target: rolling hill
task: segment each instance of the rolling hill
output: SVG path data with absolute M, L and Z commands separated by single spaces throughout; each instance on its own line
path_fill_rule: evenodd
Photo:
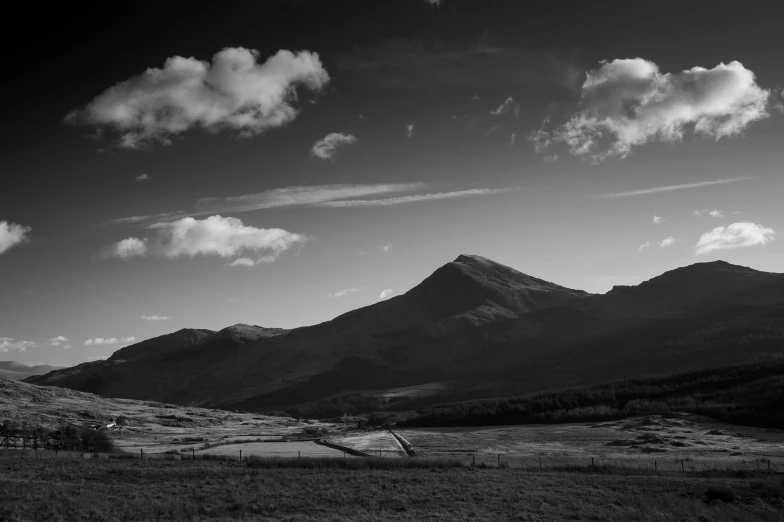
M 441 398 L 450 399 L 516 393 L 780 358 L 784 353 L 784 274 L 767 273 L 722 262 L 702 263 L 677 269 L 635 286 L 617 287 L 605 294 L 591 294 L 538 279 L 479 256 L 462 255 L 437 270 L 406 294 L 347 313 L 321 324 L 288 330 L 238 324 L 218 332 L 186 329 L 121 349 L 110 358 L 26 379 L 30 383 L 59 386 L 106 396 L 249 410 L 263 410 L 354 391 L 374 391 L 436 382 L 441 383 Z

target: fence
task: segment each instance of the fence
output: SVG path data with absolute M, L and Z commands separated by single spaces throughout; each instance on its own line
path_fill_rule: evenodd
M 508 468 L 531 472 L 569 471 L 614 474 L 642 474 L 659 475 L 719 473 L 784 474 L 784 458 L 777 457 L 739 460 L 735 459 L 651 458 L 608 459 L 596 457 L 577 458 L 573 457 L 531 456 L 479 453 L 464 453 L 424 457 L 397 457 L 369 454 L 365 458 L 383 461 L 408 458 L 427 461 L 456 461 L 466 467 L 495 468 Z M 218 453 L 208 451 L 183 453 L 151 453 L 141 450 L 137 452 L 95 453 L 33 449 L 0 449 L 0 458 L 64 460 L 156 460 L 179 461 L 246 461 L 252 459 L 288 460 L 292 459 L 357 458 L 347 453 L 332 452 L 314 453 L 293 452 L 272 454 L 244 453 L 240 449 L 234 454 Z

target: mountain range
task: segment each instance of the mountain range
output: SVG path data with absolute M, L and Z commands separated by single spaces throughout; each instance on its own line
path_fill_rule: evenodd
M 635 286 L 618 286 L 604 294 L 592 294 L 541 280 L 479 256 L 462 255 L 436 271 L 407 293 L 345 314 L 321 324 L 289 330 L 239 324 L 221 330 L 185 329 L 123 348 L 104 361 L 97 361 L 26 378 L 26 382 L 85 391 L 105 396 L 254 411 L 266 410 L 352 392 L 371 393 L 426 384 L 437 392 L 432 401 L 495 396 L 777 359 L 784 357 L 784 274 L 763 272 L 719 261 L 678 268 Z
M 35 365 L 31 366 L 13 361 L 0 361 L 0 378 L 3 378 L 13 380 L 21 380 L 31 376 L 45 374 L 57 369 L 63 368 L 62 366 L 44 365 Z

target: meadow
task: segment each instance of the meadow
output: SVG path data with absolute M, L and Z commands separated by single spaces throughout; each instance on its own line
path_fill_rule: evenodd
M 280 520 L 478 520 L 739 521 L 781 521 L 784 511 L 784 483 L 781 476 L 724 474 L 676 476 L 633 475 L 579 471 L 529 471 L 511 468 L 432 466 L 413 467 L 402 465 L 417 459 L 312 459 L 190 460 L 87 459 L 60 461 L 4 456 L 0 460 L 0 519 L 11 521 L 44 520 Z

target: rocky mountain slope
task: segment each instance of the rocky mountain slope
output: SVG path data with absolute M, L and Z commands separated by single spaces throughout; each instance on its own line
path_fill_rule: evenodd
M 445 398 L 526 391 L 775 358 L 784 354 L 784 275 L 761 272 L 723 262 L 703 263 L 673 270 L 636 286 L 619 287 L 599 296 L 540 280 L 479 256 L 460 255 L 405 294 L 345 314 L 319 325 L 289 330 L 238 325 L 220 331 L 184 330 L 133 345 L 115 353 L 110 359 L 30 378 L 28 382 L 66 387 L 112 397 L 147 399 L 183 404 L 258 410 L 344 393 L 442 382 Z

